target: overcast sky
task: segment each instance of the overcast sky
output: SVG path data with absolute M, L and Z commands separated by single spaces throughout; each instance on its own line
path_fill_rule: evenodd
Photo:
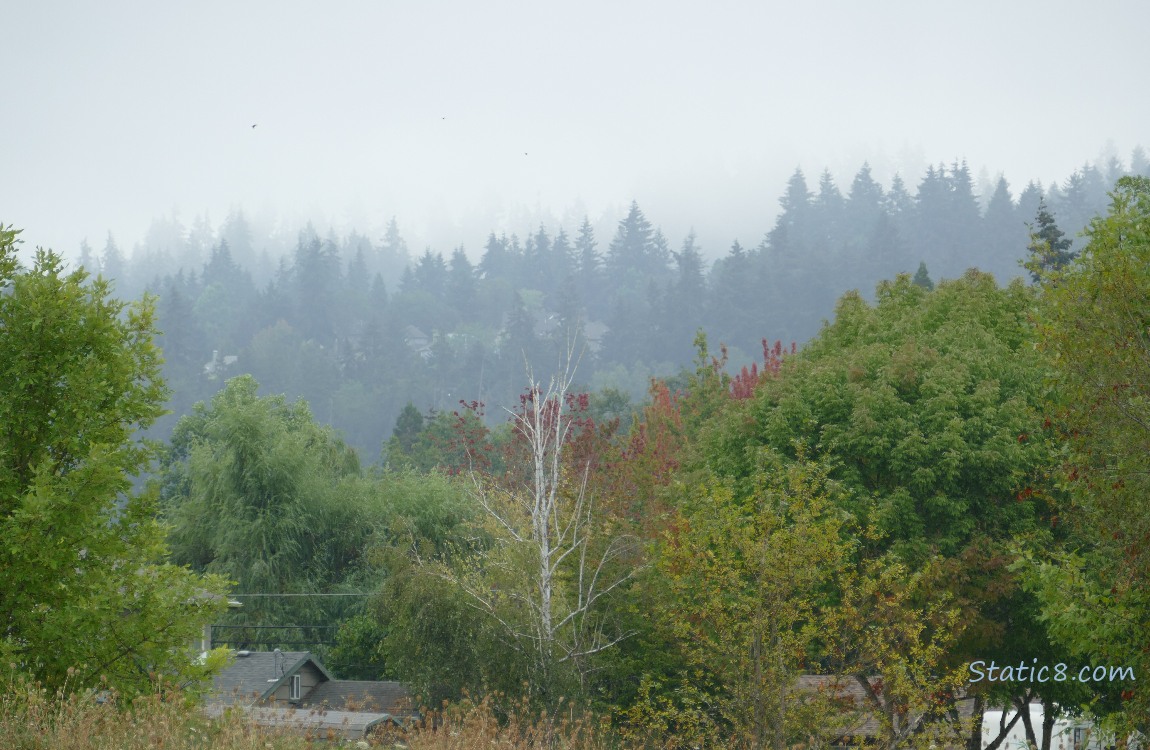
M 676 245 L 693 225 L 710 255 L 724 252 L 734 238 L 753 246 L 771 225 L 785 180 L 800 165 L 813 187 L 822 168 L 830 168 L 844 191 L 864 158 L 883 181 L 900 169 L 913 190 L 926 163 L 967 158 L 973 172 L 1004 172 L 1016 195 L 1029 179 L 1060 180 L 1111 143 L 1125 161 L 1136 144 L 1150 145 L 1148 4 L 1141 0 L 1118 2 L 726 2 L 206 2 L 37 2 L 5 2 L 0 53 L 0 222 L 25 228 L 24 240 L 74 254 L 85 236 L 98 251 L 110 229 L 125 250 L 142 239 L 152 218 L 176 211 L 185 225 L 206 211 L 216 228 L 234 206 L 253 216 L 280 216 L 288 225 L 302 217 L 377 237 L 392 214 L 417 252 L 425 242 L 446 253 L 461 242 L 475 255 L 490 229 L 523 232 L 544 220 L 574 229 L 584 213 L 607 226 L 633 198 Z

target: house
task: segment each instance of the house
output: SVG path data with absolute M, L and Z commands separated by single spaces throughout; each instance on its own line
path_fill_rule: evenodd
M 420 353 L 429 348 L 431 342 L 431 338 L 421 330 L 413 325 L 407 325 L 404 329 L 403 339 L 405 344 L 414 351 Z
M 243 710 L 253 722 L 262 726 L 286 728 L 315 736 L 324 736 L 332 732 L 347 738 L 357 739 L 386 724 L 403 725 L 420 717 L 404 685 L 398 682 L 337 680 L 311 652 L 276 652 L 237 651 L 233 662 L 213 678 L 212 690 L 207 702 L 208 715 L 219 716 L 231 706 Z
M 1102 735 L 1086 717 L 1061 716 L 1055 720 L 1051 733 L 1051 747 L 1057 750 L 1098 750 L 1114 744 L 1112 738 Z M 1016 708 L 1005 709 L 990 709 L 984 713 L 982 747 L 986 748 L 1017 715 Z M 1029 747 L 1023 722 L 1018 719 L 999 746 L 999 750 L 1025 750 Z M 1044 712 L 1042 703 L 1035 701 L 1028 705 L 1032 726 L 1037 735 L 1041 735 Z
M 210 379 L 217 379 L 220 375 L 224 374 L 238 362 L 238 355 L 226 355 L 221 358 L 218 350 L 213 350 L 212 359 L 204 365 L 203 370 L 205 376 Z

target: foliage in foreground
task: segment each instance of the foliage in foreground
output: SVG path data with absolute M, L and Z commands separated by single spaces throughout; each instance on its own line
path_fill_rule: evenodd
M 17 669 L 56 687 L 89 688 L 105 684 L 129 694 L 150 689 L 157 677 L 195 679 L 201 671 L 188 657 L 188 646 L 223 603 L 223 581 L 165 563 L 165 529 L 157 522 L 155 493 L 133 493 L 132 480 L 152 462 L 154 447 L 137 436 L 162 413 L 166 390 L 160 376 L 161 355 L 152 341 L 155 335 L 153 299 L 127 305 L 111 298 L 107 281 L 90 279 L 83 270 L 66 273 L 62 259 L 50 251 L 38 250 L 29 269 L 16 259 L 17 232 L 0 226 L 0 540 L 0 664 L 14 663 Z
M 1041 346 L 1053 370 L 1054 420 L 1064 440 L 1062 487 L 1071 499 L 1063 508 L 1074 534 L 1072 551 L 1039 551 L 1033 560 L 1019 566 L 1042 605 L 1041 615 L 1055 638 L 1084 663 L 1128 665 L 1140 679 L 1150 670 L 1150 600 L 1145 583 L 1150 575 L 1150 513 L 1146 500 L 1150 485 L 1145 459 L 1150 448 L 1150 206 L 1150 179 L 1129 177 L 1119 180 L 1108 215 L 1094 219 L 1087 233 L 1088 244 L 1076 260 L 1041 277 L 1046 288 L 1037 314 Z M 1140 682 L 1108 686 L 1107 707 L 1120 730 L 1150 731 L 1150 694 Z

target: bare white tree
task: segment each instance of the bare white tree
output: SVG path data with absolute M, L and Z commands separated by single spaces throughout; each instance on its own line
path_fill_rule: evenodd
M 578 398 L 570 392 L 574 368 L 569 365 L 542 387 L 528 366 L 529 386 L 517 411 L 511 411 L 512 429 L 525 450 L 523 465 L 510 468 L 517 481 L 496 482 L 478 472 L 470 472 L 472 494 L 485 513 L 485 525 L 494 543 L 474 558 L 466 572 L 443 570 L 464 589 L 473 605 L 497 620 L 508 637 L 507 643 L 527 655 L 544 691 L 560 665 L 569 664 L 582 684 L 589 673 L 588 657 L 613 646 L 632 634 L 617 627 L 605 606 L 606 597 L 637 574 L 638 539 L 630 535 L 605 536 L 588 489 L 589 463 L 574 468 L 565 464 L 565 449 L 580 425 Z

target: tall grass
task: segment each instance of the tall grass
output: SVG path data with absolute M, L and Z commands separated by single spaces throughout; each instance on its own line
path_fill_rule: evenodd
M 473 750 L 477 748 L 489 748 L 493 750 L 621 750 L 620 746 L 612 741 L 607 720 L 599 720 L 571 709 L 550 714 L 533 712 L 525 700 L 498 708 L 495 697 L 474 701 L 468 699 L 446 706 L 440 711 L 428 714 L 420 726 L 404 732 L 394 731 L 377 738 L 382 745 L 401 744 L 411 750 Z
M 211 721 L 180 692 L 164 690 L 124 703 L 111 691 L 68 693 L 64 690 L 52 692 L 26 679 L 18 678 L 0 682 L 0 746 L 13 750 L 187 750 L 293 750 L 312 747 L 304 738 L 255 727 L 238 714 Z
M 177 690 L 164 690 L 123 702 L 111 691 L 72 693 L 62 690 L 52 692 L 26 679 L 0 680 L 0 746 L 6 750 L 298 750 L 320 747 L 377 747 L 418 750 L 621 750 L 621 746 L 612 742 L 607 725 L 570 710 L 549 715 L 532 713 L 525 703 L 516 703 L 498 708 L 493 700 L 464 701 L 427 714 L 420 726 L 389 730 L 359 741 L 323 737 L 311 738 L 255 725 L 239 711 L 226 712 L 222 718 L 209 718 L 202 708 Z

